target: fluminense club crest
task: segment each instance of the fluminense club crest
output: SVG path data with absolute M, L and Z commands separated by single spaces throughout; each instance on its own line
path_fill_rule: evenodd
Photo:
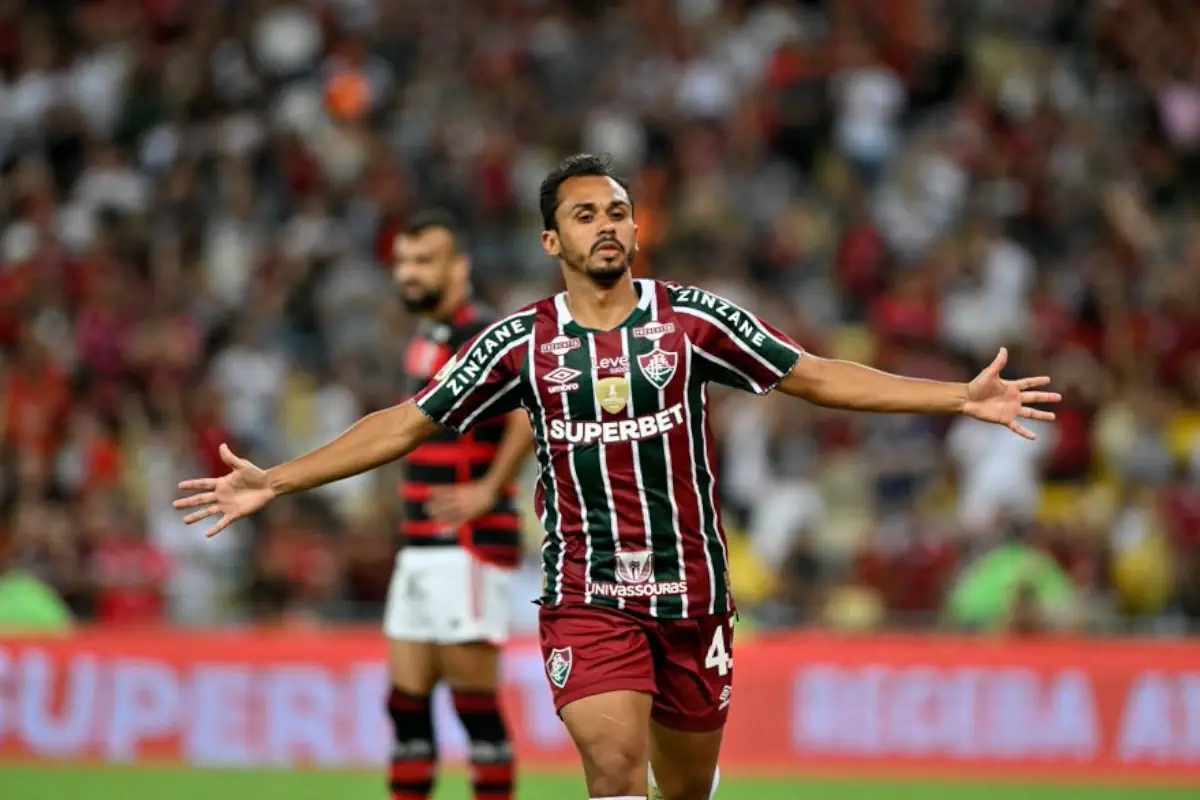
M 546 662 L 548 676 L 551 683 L 556 687 L 560 689 L 564 688 L 568 680 L 573 664 L 573 655 L 571 647 L 552 650 Z
M 674 352 L 668 352 L 656 347 L 651 352 L 637 356 L 637 361 L 641 371 L 648 381 L 658 388 L 663 389 L 669 384 L 676 371 L 678 360 L 678 354 Z

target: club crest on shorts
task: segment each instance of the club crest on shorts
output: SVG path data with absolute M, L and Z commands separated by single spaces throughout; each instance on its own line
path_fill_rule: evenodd
M 552 650 L 546 663 L 548 677 L 551 683 L 556 687 L 560 689 L 564 688 L 567 682 L 573 666 L 573 655 L 571 647 Z
M 663 390 L 670 382 L 676 371 L 678 360 L 678 353 L 664 351 L 656 346 L 652 352 L 637 356 L 638 365 L 646 379 L 656 387 Z
M 630 391 L 628 376 L 618 376 L 599 379 L 595 386 L 595 395 L 602 408 L 610 414 L 618 414 L 624 410 L 628 402 Z
M 617 554 L 616 577 L 619 582 L 626 584 L 645 584 L 653 582 L 653 556 L 650 550 L 639 550 L 637 551 L 624 551 Z

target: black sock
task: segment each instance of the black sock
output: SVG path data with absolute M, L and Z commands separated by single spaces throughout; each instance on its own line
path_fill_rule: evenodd
M 454 696 L 455 708 L 470 740 L 470 752 L 475 800 L 512 800 L 515 778 L 515 762 L 505 723 L 495 694 L 483 692 L 456 692 Z
M 405 693 L 393 686 L 388 699 L 387 708 L 393 727 L 394 743 L 391 761 L 389 784 L 392 800 L 428 800 L 432 793 L 436 758 L 436 746 L 430 700 L 428 696 L 416 696 Z

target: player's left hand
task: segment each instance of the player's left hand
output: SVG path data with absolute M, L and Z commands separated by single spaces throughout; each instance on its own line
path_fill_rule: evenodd
M 426 507 L 429 514 L 436 520 L 452 527 L 457 527 L 467 523 L 489 512 L 497 502 L 497 492 L 485 481 L 482 480 L 460 485 L 434 488 Z
M 1032 408 L 1034 404 L 1059 403 L 1062 398 L 1060 393 L 1035 390 L 1048 385 L 1052 379 L 1045 376 L 1026 378 L 1010 381 L 999 377 L 1007 361 L 1007 349 L 1002 347 L 993 362 L 968 384 L 967 400 L 962 409 L 964 414 L 986 422 L 1003 425 L 1015 433 L 1029 440 L 1035 440 L 1037 435 L 1020 423 L 1020 418 L 1042 421 L 1054 421 L 1055 413 Z

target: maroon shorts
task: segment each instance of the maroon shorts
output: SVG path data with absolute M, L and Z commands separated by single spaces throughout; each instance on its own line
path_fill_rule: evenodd
M 659 620 L 612 609 L 571 602 L 560 606 L 543 607 L 540 612 L 540 642 L 557 712 L 578 699 L 613 691 L 636 691 L 654 695 L 652 719 L 669 729 L 687 732 L 709 732 L 725 726 L 732 688 L 732 617 L 727 613 L 680 620 Z

